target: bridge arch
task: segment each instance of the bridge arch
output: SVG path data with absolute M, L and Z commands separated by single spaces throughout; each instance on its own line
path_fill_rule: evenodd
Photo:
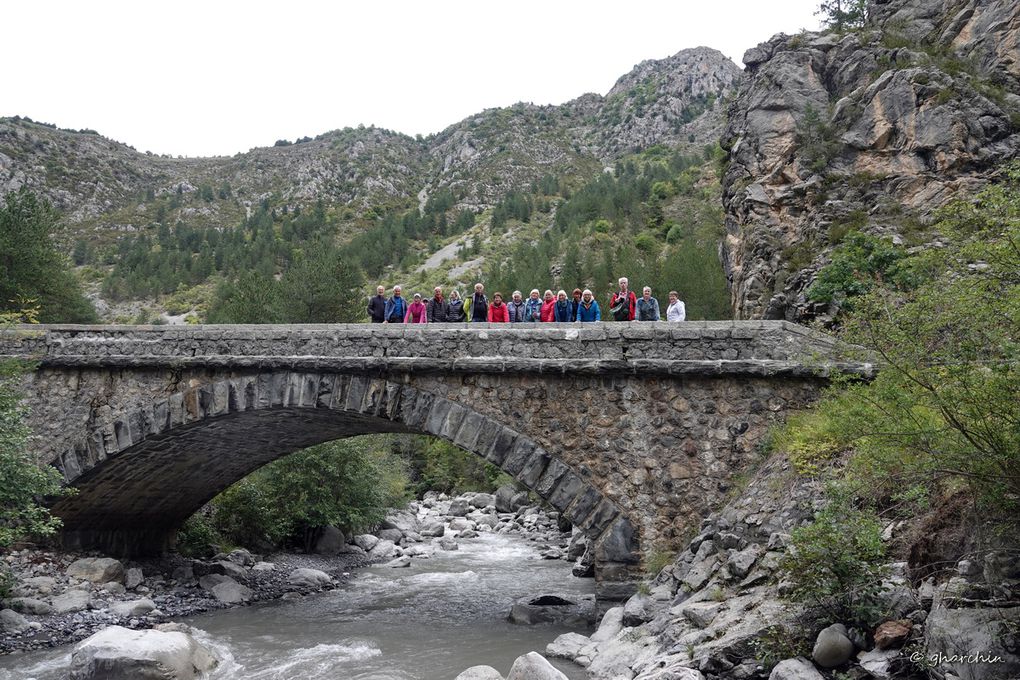
M 57 501 L 52 511 L 63 519 L 66 547 L 98 549 L 115 554 L 138 555 L 166 550 L 181 523 L 218 493 L 270 461 L 315 444 L 355 435 L 386 432 L 426 434 L 442 438 L 493 463 L 535 492 L 596 542 L 596 559 L 613 573 L 630 572 L 640 561 L 638 533 L 629 518 L 581 471 L 572 468 L 526 435 L 465 405 L 400 381 L 367 375 L 272 370 L 203 383 L 142 405 L 101 426 L 95 427 L 58 455 L 54 463 L 77 494 Z

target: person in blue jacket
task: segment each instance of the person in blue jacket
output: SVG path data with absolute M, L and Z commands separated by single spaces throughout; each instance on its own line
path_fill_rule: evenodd
M 408 307 L 405 299 L 401 297 L 402 290 L 401 286 L 394 286 L 393 291 L 393 296 L 385 302 L 384 323 L 403 323 Z
M 557 294 L 557 300 L 554 309 L 554 322 L 570 322 L 575 320 L 572 314 L 572 307 L 570 302 L 567 297 L 567 293 L 563 290 L 559 290 Z
M 583 322 L 598 322 L 602 319 L 598 303 L 594 298 L 592 293 L 589 289 L 585 289 L 582 294 L 581 301 L 577 309 L 577 316 L 576 321 Z
M 542 303 L 543 302 L 540 297 L 540 293 L 538 289 L 533 289 L 525 303 L 525 315 L 524 320 L 528 322 L 539 322 Z

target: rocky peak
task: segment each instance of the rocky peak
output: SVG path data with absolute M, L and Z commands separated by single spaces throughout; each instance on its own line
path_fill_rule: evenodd
M 890 0 L 873 3 L 869 27 L 858 32 L 780 35 L 746 52 L 747 76 L 731 109 L 723 140 L 730 162 L 724 181 L 727 236 L 725 259 L 737 318 L 778 318 L 805 320 L 834 311 L 811 303 L 804 294 L 833 248 L 851 228 L 902 239 L 918 239 L 933 211 L 963 191 L 973 191 L 991 178 L 997 167 L 1020 152 L 1020 89 L 1015 75 L 1020 6 L 1010 2 Z

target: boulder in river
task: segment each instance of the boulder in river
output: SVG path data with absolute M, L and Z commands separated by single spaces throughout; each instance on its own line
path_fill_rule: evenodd
M 588 595 L 579 597 L 565 594 L 545 594 L 518 599 L 513 605 L 508 620 L 512 623 L 522 625 L 532 625 L 538 623 L 549 623 L 553 622 L 568 626 L 582 627 L 591 625 L 595 619 L 595 607 L 594 596 Z
M 125 588 L 129 590 L 133 590 L 143 583 L 144 579 L 143 571 L 139 568 L 131 568 L 126 570 L 124 584 Z
M 568 680 L 567 676 L 554 667 L 542 656 L 536 652 L 530 652 L 517 658 L 511 668 L 506 680 Z
M 467 669 L 456 676 L 455 680 L 504 680 L 502 674 L 493 667 L 484 665 L 478 665 Z
M 166 632 L 155 630 L 132 630 L 119 626 L 110 626 L 98 632 L 77 645 L 72 655 L 69 679 L 77 680 L 192 680 L 213 669 L 219 663 L 211 652 L 197 642 L 190 634 L 178 631 Z
M 92 557 L 77 560 L 70 565 L 66 571 L 67 576 L 96 583 L 106 583 L 112 581 L 123 583 L 125 574 L 125 570 L 121 562 L 115 559 L 106 557 Z
M 16 611 L 37 615 L 47 615 L 53 612 L 53 607 L 45 601 L 33 598 L 19 597 L 8 600 L 9 606 Z
M 368 534 L 363 534 L 354 537 L 353 541 L 355 545 L 361 548 L 367 552 L 370 551 L 379 543 L 380 539 L 374 535 Z

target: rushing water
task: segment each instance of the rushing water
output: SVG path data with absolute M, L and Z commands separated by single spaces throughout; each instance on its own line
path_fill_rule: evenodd
M 515 657 L 530 651 L 540 651 L 559 634 L 569 629 L 557 625 L 515 626 L 505 620 L 514 598 L 545 592 L 592 593 L 592 580 L 572 578 L 568 562 L 540 560 L 534 545 L 513 537 L 483 534 L 478 538 L 461 542 L 460 551 L 439 551 L 429 560 L 412 559 L 412 567 L 400 569 L 375 567 L 360 571 L 344 588 L 292 601 L 282 601 L 194 616 L 184 621 L 202 631 L 200 638 L 225 660 L 211 676 L 211 680 L 450 680 L 466 668 L 478 664 L 492 665 L 506 675 Z M 28 679 L 49 680 L 66 677 L 70 649 L 64 649 L 0 658 L 0 680 Z M 585 678 L 583 670 L 570 664 L 553 662 L 573 680 Z

